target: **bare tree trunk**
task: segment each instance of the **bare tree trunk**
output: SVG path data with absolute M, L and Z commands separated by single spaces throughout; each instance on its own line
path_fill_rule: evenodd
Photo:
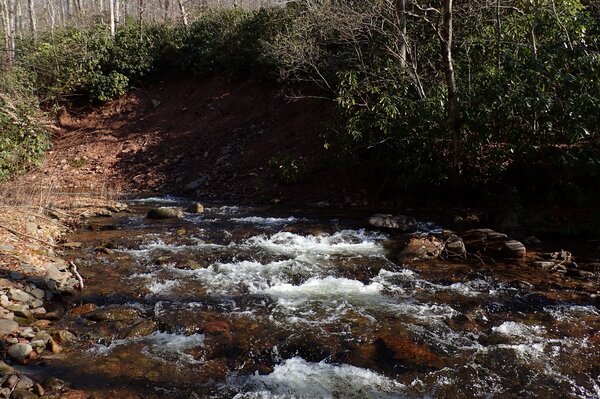
M 448 126 L 451 134 L 452 144 L 452 171 L 455 185 L 460 174 L 460 127 L 458 101 L 458 90 L 456 82 L 452 53 L 453 39 L 453 0 L 443 0 L 443 26 L 441 38 L 442 56 L 444 66 L 447 89 L 447 100 Z
M 140 42 L 142 41 L 143 37 L 143 15 L 145 11 L 144 6 L 144 2 L 143 0 L 139 0 L 138 4 L 139 22 L 139 36 Z
M 51 33 L 53 34 L 54 32 L 56 21 L 56 16 L 54 6 L 52 2 L 52 0 L 46 0 L 47 10 L 48 15 L 50 22 Z
M 34 1 L 32 0 L 28 0 L 28 12 L 30 29 L 32 36 L 34 38 L 34 42 L 37 38 L 37 23 L 36 18 Z
M 180 9 L 181 14 L 183 23 L 186 28 L 188 27 L 188 17 L 186 12 L 185 7 L 183 0 L 178 0 L 178 4 Z
M 16 27 L 15 21 L 16 17 L 15 2 L 17 0 L 8 0 L 8 16 L 7 27 L 10 32 L 9 43 L 9 58 L 11 61 L 14 60 L 15 52 L 15 39 Z
M 400 42 L 399 45 L 400 65 L 402 68 L 406 68 L 407 46 L 407 40 L 406 36 L 407 34 L 406 11 L 406 0 L 397 0 L 397 9 L 399 21 L 399 25 L 400 33 L 401 37 L 399 38 Z
M 4 57 L 6 61 L 10 64 L 12 60 L 11 43 L 11 28 L 10 24 L 8 4 L 7 0 L 0 0 L 0 16 L 4 41 Z
M 116 0 L 109 0 L 110 18 L 110 33 L 113 38 L 115 35 L 115 12 L 114 1 Z
M 119 24 L 121 20 L 121 13 L 120 0 L 114 0 L 114 6 L 115 20 L 116 24 Z

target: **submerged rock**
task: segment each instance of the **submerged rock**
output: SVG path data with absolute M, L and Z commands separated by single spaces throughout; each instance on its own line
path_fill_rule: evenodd
M 158 208 L 154 208 L 149 211 L 146 218 L 153 219 L 168 219 L 179 218 L 183 217 L 183 213 L 180 208 L 172 207 L 162 207 Z
M 383 360 L 393 363 L 395 367 L 403 368 L 439 369 L 443 367 L 443 363 L 439 356 L 435 354 L 425 345 L 414 342 L 411 338 L 389 334 L 382 334 L 375 342 L 375 346 L 379 357 Z
M 153 320 L 144 320 L 134 325 L 134 326 L 129 329 L 125 335 L 125 338 L 143 337 L 151 334 L 158 329 L 158 324 Z
M 123 321 L 128 320 L 135 319 L 139 318 L 139 314 L 136 310 L 132 308 L 122 307 L 108 307 L 95 310 L 91 312 L 84 314 L 83 317 L 89 320 L 100 322 L 103 321 Z
M 417 227 L 417 222 L 416 218 L 399 215 L 395 216 L 390 214 L 375 214 L 369 218 L 369 224 L 374 227 L 391 229 L 396 230 L 403 232 L 411 232 L 416 231 Z

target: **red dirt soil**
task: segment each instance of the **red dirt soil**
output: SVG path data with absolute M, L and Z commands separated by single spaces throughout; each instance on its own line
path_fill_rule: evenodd
M 41 171 L 30 173 L 26 178 L 33 183 L 41 180 L 52 181 L 62 188 L 81 189 L 108 186 L 123 192 L 159 192 L 207 198 L 295 202 L 320 201 L 341 202 L 350 200 L 363 202 L 366 192 L 350 170 L 337 166 L 333 152 L 325 148 L 322 136 L 332 115 L 333 102 L 306 98 L 291 101 L 284 93 L 262 86 L 251 80 L 233 80 L 221 77 L 207 78 L 182 78 L 165 81 L 143 89 L 138 89 L 115 101 L 80 115 L 63 113 L 59 119 L 60 128 Z M 271 160 L 284 158 L 300 160 L 307 177 L 294 184 L 285 184 L 270 165 Z M 185 186 L 204 175 L 209 180 L 197 190 L 186 190 Z

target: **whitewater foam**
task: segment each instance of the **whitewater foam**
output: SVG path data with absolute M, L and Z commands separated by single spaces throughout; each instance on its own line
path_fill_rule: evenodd
M 365 369 L 343 364 L 339 365 L 322 362 L 318 363 L 310 363 L 298 357 L 294 357 L 283 362 L 275 367 L 273 372 L 269 375 L 231 376 L 227 379 L 227 385 L 234 388 L 239 393 L 234 397 L 238 399 L 263 398 L 276 399 L 291 398 L 305 399 L 324 398 L 346 398 L 350 399 L 367 398 L 400 398 L 400 392 L 405 389 L 404 385 L 372 371 Z

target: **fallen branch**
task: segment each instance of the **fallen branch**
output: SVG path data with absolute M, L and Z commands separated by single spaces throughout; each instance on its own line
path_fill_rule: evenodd
M 27 234 L 18 231 L 6 226 L 0 224 L 0 228 L 2 228 L 6 230 L 15 235 L 20 236 L 34 240 L 51 247 L 53 248 L 57 248 L 58 246 L 56 245 Z
M 77 279 L 79 283 L 80 289 L 81 290 L 83 291 L 84 287 L 84 282 L 82 276 L 78 273 L 76 264 L 72 261 L 70 261 L 71 269 L 71 271 Z
M 17 375 L 17 381 L 13 384 L 11 388 L 8 396 L 10 397 L 15 390 L 17 386 L 21 380 L 22 379 L 21 376 Z

